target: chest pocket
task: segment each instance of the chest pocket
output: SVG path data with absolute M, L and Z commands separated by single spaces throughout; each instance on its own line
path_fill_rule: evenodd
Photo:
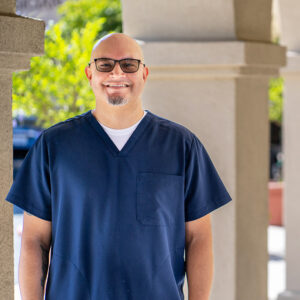
M 183 176 L 157 173 L 139 173 L 137 177 L 137 199 L 136 197 L 137 220 L 144 225 L 161 226 L 169 226 L 173 224 L 178 213 L 180 214 L 180 210 L 183 210 Z

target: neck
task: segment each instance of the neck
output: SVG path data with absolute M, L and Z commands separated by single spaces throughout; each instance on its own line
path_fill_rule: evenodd
M 139 100 L 138 105 L 131 106 L 129 102 L 125 106 L 102 105 L 102 103 L 97 105 L 96 101 L 96 108 L 92 112 L 95 118 L 102 124 L 110 128 L 117 129 L 122 129 L 127 128 L 133 125 L 137 122 L 143 117 L 144 113 L 141 103 Z

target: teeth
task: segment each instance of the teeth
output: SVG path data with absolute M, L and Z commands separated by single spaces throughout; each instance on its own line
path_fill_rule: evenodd
M 105 86 L 110 87 L 126 87 L 129 85 L 123 84 L 108 84 Z

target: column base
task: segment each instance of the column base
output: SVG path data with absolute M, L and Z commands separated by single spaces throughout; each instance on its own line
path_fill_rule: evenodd
M 295 291 L 287 290 L 279 294 L 277 300 L 300 300 L 300 291 Z

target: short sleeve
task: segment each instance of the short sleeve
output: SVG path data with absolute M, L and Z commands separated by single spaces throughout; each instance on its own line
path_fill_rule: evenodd
M 49 164 L 48 153 L 44 133 L 42 133 L 30 149 L 22 163 L 22 164 L 10 189 L 6 197 L 6 200 L 18 206 L 34 216 L 50 221 L 51 219 L 51 190 L 49 168 Z
M 186 166 L 185 177 L 185 221 L 191 221 L 199 218 L 209 213 L 232 200 L 217 172 L 205 148 L 195 135 L 192 143 Z

